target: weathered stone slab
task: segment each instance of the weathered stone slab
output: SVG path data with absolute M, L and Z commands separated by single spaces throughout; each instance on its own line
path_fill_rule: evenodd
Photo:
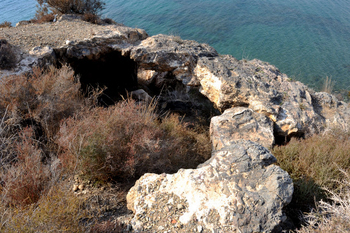
M 173 232 L 188 232 L 200 230 L 200 232 L 271 232 L 280 230 L 279 226 L 286 218 L 282 211 L 283 207 L 291 201 L 293 190 L 292 181 L 288 174 L 279 167 L 273 164 L 277 159 L 265 148 L 250 141 L 240 140 L 231 143 L 231 145 L 213 152 L 212 158 L 195 169 L 182 169 L 174 174 L 146 174 L 139 179 L 127 195 L 128 208 L 134 211 L 135 215 L 132 222 L 135 232 L 158 232 L 162 230 L 169 230 Z
M 236 140 L 241 139 L 250 140 L 258 143 L 267 148 L 272 148 L 274 141 L 273 126 L 273 122 L 269 118 L 262 114 L 255 112 L 251 109 L 243 107 L 236 107 L 225 110 L 225 111 L 222 115 L 214 117 L 211 120 L 210 130 L 211 140 L 213 145 L 213 149 L 217 150 L 229 145 Z

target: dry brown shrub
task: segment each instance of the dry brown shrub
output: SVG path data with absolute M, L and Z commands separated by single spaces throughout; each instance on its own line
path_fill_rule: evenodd
M 89 22 L 95 24 L 101 24 L 102 22 L 102 21 L 98 15 L 87 12 L 86 14 L 85 12 L 82 19 L 87 22 Z
M 71 165 L 78 166 L 79 171 L 89 178 L 105 181 L 115 176 L 126 177 L 133 177 L 135 170 L 136 162 L 143 154 L 137 155 L 135 154 L 144 148 L 151 150 L 155 149 L 157 141 L 151 141 L 156 139 L 159 132 L 154 121 L 156 117 L 151 111 L 147 112 L 143 107 L 132 102 L 128 101 L 109 108 L 96 108 L 79 116 L 65 120 L 61 125 L 58 142 L 60 146 L 66 150 L 60 157 L 62 162 L 65 166 Z
M 2 173 L 1 179 L 4 185 L 4 190 L 2 193 L 3 202 L 12 206 L 25 206 L 37 202 L 42 194 L 47 188 L 51 176 L 49 167 L 41 162 L 42 158 L 42 153 L 33 139 L 33 132 L 29 127 L 20 132 L 19 140 L 16 143 L 15 150 L 17 154 L 16 162 Z
M 4 168 L 9 164 L 13 163 L 15 158 L 16 158 L 16 154 L 14 148 L 15 141 L 17 140 L 18 136 L 17 134 L 11 132 L 9 125 L 5 122 L 6 117 L 7 113 L 7 110 L 5 110 L 4 114 L 1 119 L 0 122 L 0 171 L 1 173 L 1 168 Z
M 6 21 L 2 23 L 0 23 L 0 28 L 4 28 L 11 27 L 11 22 Z
M 0 69 L 11 69 L 15 67 L 17 60 L 17 58 L 14 50 L 12 46 L 4 39 L 1 39 L 0 37 Z
M 6 121 L 10 121 L 14 124 L 18 124 L 26 126 L 29 124 L 39 124 L 44 131 L 47 137 L 52 137 L 58 129 L 60 120 L 71 115 L 76 111 L 78 111 L 80 107 L 84 105 L 84 101 L 80 91 L 80 83 L 74 76 L 74 70 L 64 65 L 61 69 L 50 67 L 47 71 L 37 68 L 33 68 L 33 74 L 29 77 L 23 75 L 15 76 L 9 76 L 5 77 L 0 80 L 0 113 L 2 116 L 6 108 L 8 112 Z
M 106 18 L 102 19 L 102 22 L 106 24 L 116 24 L 116 23 L 113 19 L 109 18 Z
M 38 24 L 49 22 L 53 22 L 55 18 L 55 15 L 52 13 L 48 14 L 44 14 L 39 16 L 39 15 L 34 18 L 35 19 L 30 20 L 31 23 L 40 23 Z
M 34 18 L 29 21 L 32 23 L 38 23 L 53 22 L 55 18 L 55 14 L 51 12 L 50 14 L 48 7 L 48 6 L 42 3 L 38 5 L 37 4 L 37 8 L 36 13 Z
M 37 0 L 39 7 L 48 9 L 52 11 L 53 13 L 66 14 L 83 14 L 89 12 L 87 13 L 97 14 L 104 9 L 104 7 L 105 3 L 100 0 Z
M 94 180 L 105 181 L 124 178 L 129 179 L 138 177 L 146 172 L 174 172 L 181 168 L 194 167 L 209 158 L 210 154 L 210 144 L 207 135 L 200 134 L 189 130 L 174 116 L 169 117 L 159 122 L 157 114 L 154 111 L 154 106 L 146 106 L 129 99 L 108 108 L 98 108 L 92 109 L 88 112 L 83 112 L 75 117 L 67 119 L 61 124 L 58 141 L 58 143 L 64 151 L 60 156 L 63 165 L 69 170 L 77 169 L 78 172 L 87 178 Z

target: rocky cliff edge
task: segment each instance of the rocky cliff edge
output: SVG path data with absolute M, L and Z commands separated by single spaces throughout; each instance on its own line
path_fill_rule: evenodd
M 221 115 L 212 118 L 210 128 L 213 147 L 212 158 L 195 169 L 180 169 L 176 174 L 146 174 L 139 179 L 128 195 L 128 206 L 135 214 L 132 220 L 133 231 L 139 232 L 277 232 L 281 230 L 280 226 L 286 219 L 282 209 L 292 200 L 293 184 L 288 174 L 273 163 L 277 160 L 266 148 L 270 148 L 277 142 L 282 142 L 291 137 L 301 137 L 307 134 L 319 133 L 331 127 L 346 129 L 349 121 L 349 104 L 337 100 L 334 96 L 326 93 L 313 91 L 303 84 L 292 80 L 272 65 L 256 59 L 249 61 L 236 59 L 228 55 L 220 55 L 209 45 L 165 35 L 148 36 L 144 30 L 126 27 L 122 25 L 109 25 L 101 26 L 91 25 L 69 17 L 52 24 L 35 25 L 31 24 L 0 30 L 0 36 L 17 48 L 17 66 L 11 70 L 0 70 L 0 76 L 29 72 L 33 66 L 66 63 L 70 64 L 81 76 L 82 82 L 105 82 L 113 91 L 113 84 L 134 91 L 142 85 L 144 94 L 152 97 L 163 93 L 167 90 L 176 91 L 180 88 L 187 98 L 192 93 L 203 96 L 220 111 Z M 186 112 L 191 112 L 196 105 L 185 105 L 191 101 L 191 97 L 184 100 L 177 96 L 175 100 L 183 104 Z M 96 74 L 106 71 L 107 78 L 101 75 L 87 76 L 97 70 Z

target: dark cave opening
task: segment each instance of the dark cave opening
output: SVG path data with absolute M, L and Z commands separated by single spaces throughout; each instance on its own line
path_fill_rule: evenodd
M 80 81 L 82 85 L 83 92 L 87 94 L 90 87 L 97 88 L 95 87 L 107 88 L 99 99 L 99 102 L 104 105 L 110 105 L 126 97 L 127 93 L 136 89 L 138 84 L 137 79 L 137 63 L 128 57 L 124 56 L 118 51 L 110 51 L 102 54 L 101 53 L 97 59 L 90 59 L 86 57 L 82 59 L 72 58 L 74 59 L 68 59 L 64 62 L 69 64 L 80 78 Z
M 275 146 L 280 146 L 287 145 L 292 138 L 293 138 L 305 139 L 305 133 L 300 132 L 296 133 L 292 133 L 288 135 L 285 135 L 285 136 L 278 133 L 278 132 L 275 128 L 274 132 L 275 142 Z

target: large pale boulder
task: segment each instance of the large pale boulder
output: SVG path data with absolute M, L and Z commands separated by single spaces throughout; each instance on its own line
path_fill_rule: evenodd
M 280 232 L 279 226 L 286 218 L 281 209 L 291 201 L 293 190 L 292 181 L 288 174 L 279 167 L 273 164 L 277 159 L 265 148 L 253 142 L 244 140 L 239 140 L 212 153 L 212 158 L 195 169 L 180 169 L 176 174 L 146 174 L 139 179 L 127 195 L 128 208 L 135 213 L 131 223 L 135 232 L 253 232 Z
M 323 116 L 321 111 L 316 110 L 314 104 L 319 95 L 314 95 L 314 91 L 303 84 L 292 80 L 282 73 L 274 66 L 256 59 L 249 61 L 236 59 L 229 55 L 220 55 L 210 46 L 193 41 L 183 40 L 175 36 L 157 35 L 145 39 L 139 44 L 130 49 L 130 58 L 137 62 L 139 67 L 138 78 L 144 83 L 160 89 L 172 85 L 174 79 L 182 82 L 186 88 L 196 87 L 205 96 L 222 112 L 230 108 L 240 106 L 247 107 L 258 113 L 264 114 L 273 121 L 275 134 L 281 137 L 294 136 L 301 136 L 307 133 L 319 132 L 326 123 L 328 115 Z M 332 107 L 329 111 L 337 112 L 341 109 Z
M 314 111 L 312 103 L 312 98 L 307 87 L 299 82 L 293 82 L 284 74 L 280 73 L 278 69 L 273 66 L 258 60 L 246 61 L 240 61 L 228 55 L 212 58 L 203 57 L 198 60 L 194 73 L 197 77 L 201 86 L 201 93 L 207 96 L 217 107 L 223 111 L 231 107 L 242 106 L 248 107 L 256 112 L 264 114 L 272 120 L 276 124 L 275 129 L 277 133 L 283 136 L 294 134 L 303 134 L 306 130 L 315 119 L 319 119 L 319 115 Z
M 229 146 L 232 142 L 235 143 L 235 140 L 241 139 L 250 140 L 258 143 L 267 148 L 272 148 L 274 143 L 273 124 L 272 120 L 262 114 L 255 112 L 251 109 L 243 107 L 236 107 L 225 110 L 225 111 L 222 115 L 211 118 L 210 131 L 211 140 L 213 145 L 213 149 L 220 149 L 226 146 Z

